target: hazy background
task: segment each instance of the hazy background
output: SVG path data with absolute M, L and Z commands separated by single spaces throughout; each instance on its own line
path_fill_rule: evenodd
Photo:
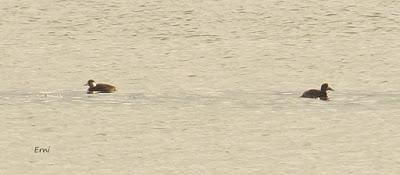
M 0 174 L 317 174 L 398 174 L 400 170 L 400 108 L 400 68 L 400 2 L 395 0 L 335 1 L 305 0 L 298 1 L 224 0 L 131 1 L 117 0 L 108 1 L 54 0 L 5 0 L 0 3 L 0 112 Z M 330 102 L 298 98 L 304 90 L 319 87 L 325 81 L 337 91 L 329 92 Z M 83 85 L 89 79 L 116 85 L 119 91 L 114 94 L 101 94 L 87 95 Z M 33 152 L 35 146 L 51 147 L 51 152 L 38 154 Z

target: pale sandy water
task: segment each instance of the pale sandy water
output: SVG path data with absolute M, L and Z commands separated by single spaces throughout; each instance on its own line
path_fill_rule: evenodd
M 317 174 L 400 174 L 400 136 L 399 132 L 400 96 L 400 36 L 400 2 L 396 1 L 288 1 L 241 1 L 235 0 L 203 1 L 39 1 L 3 1 L 0 5 L 0 117 L 0 174 Z M 336 91 L 329 93 L 331 102 L 298 98 L 304 90 L 319 87 L 322 82 L 328 82 Z M 119 90 L 116 94 L 86 94 L 83 85 L 88 79 L 115 84 Z M 36 146 L 51 147 L 50 153 L 33 153 Z

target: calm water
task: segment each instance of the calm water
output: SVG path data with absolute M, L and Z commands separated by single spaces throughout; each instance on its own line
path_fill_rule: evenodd
M 2 82 L 0 89 L 0 150 L 0 174 L 240 174 L 397 174 L 400 170 L 399 130 L 400 80 L 400 36 L 400 4 L 396 1 L 375 1 L 327 2 L 314 0 L 290 1 L 240 1 L 236 0 L 174 1 L 42 1 L 2 1 L 0 8 L 0 76 Z M 327 82 L 336 90 L 329 93 L 330 101 L 298 98 L 305 89 L 318 88 L 322 82 Z M 119 92 L 111 94 L 87 94 L 83 85 L 89 79 L 116 85 Z M 49 153 L 34 153 L 35 146 L 52 148 Z

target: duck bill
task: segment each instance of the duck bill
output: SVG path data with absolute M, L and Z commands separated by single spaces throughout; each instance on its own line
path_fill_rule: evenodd
M 82 86 L 89 86 L 89 84 L 87 83 Z
M 328 87 L 327 90 L 333 91 L 335 90 L 330 87 Z

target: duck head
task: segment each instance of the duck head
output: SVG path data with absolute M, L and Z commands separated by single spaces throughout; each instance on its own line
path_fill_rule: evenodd
M 89 80 L 88 81 L 85 85 L 85 86 L 94 87 L 96 86 L 96 84 L 94 80 L 91 79 Z
M 321 85 L 321 91 L 326 92 L 327 90 L 334 91 L 334 89 L 333 89 L 330 87 L 329 87 L 328 83 L 325 83 Z

